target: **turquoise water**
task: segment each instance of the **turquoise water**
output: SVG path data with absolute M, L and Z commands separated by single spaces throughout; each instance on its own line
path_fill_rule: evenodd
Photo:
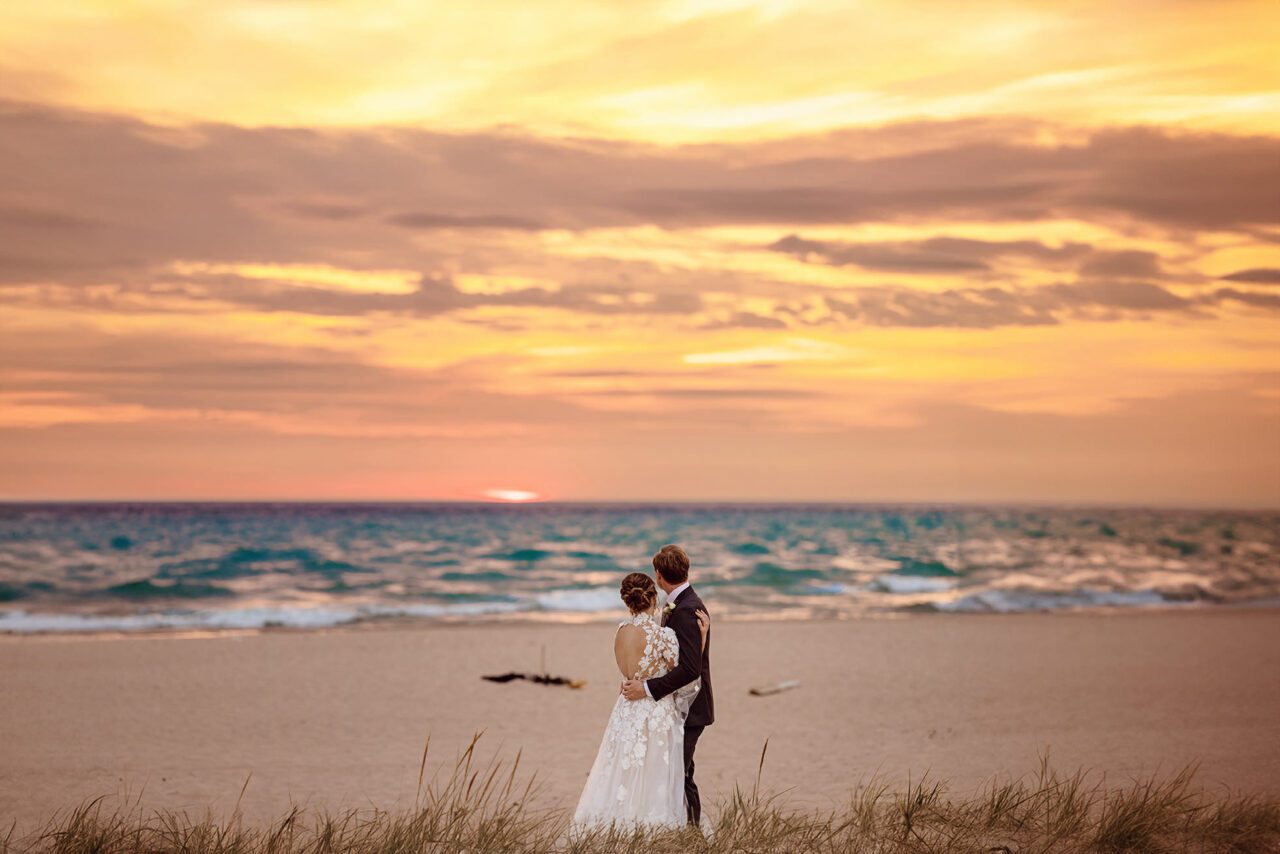
M 790 505 L 388 504 L 6 504 L 0 505 L 0 632 L 29 632 L 194 628 L 315 627 L 389 618 L 453 621 L 481 619 L 610 620 L 619 616 L 618 581 L 627 572 L 650 569 L 650 555 L 665 543 L 680 543 L 692 557 L 694 582 L 719 617 L 827 618 L 926 612 L 1041 611 L 1088 608 L 1221 607 L 1280 604 L 1280 513 L 1067 508 Z

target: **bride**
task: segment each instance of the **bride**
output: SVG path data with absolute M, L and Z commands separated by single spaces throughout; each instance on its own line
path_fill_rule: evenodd
M 657 701 L 647 698 L 632 702 L 619 694 L 570 825 L 571 832 L 604 828 L 614 825 L 626 830 L 638 827 L 679 829 L 688 823 L 684 789 L 684 721 L 702 680 L 698 679 Z M 679 648 L 675 631 L 660 625 L 654 614 L 658 593 L 651 577 L 638 571 L 622 578 L 620 593 L 632 616 L 620 623 L 615 639 L 615 658 L 624 679 L 647 679 L 664 675 L 677 665 Z M 697 614 L 703 645 L 708 633 L 709 617 L 701 610 Z

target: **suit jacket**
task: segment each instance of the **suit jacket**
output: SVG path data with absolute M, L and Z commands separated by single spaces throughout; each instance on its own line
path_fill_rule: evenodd
M 674 602 L 674 609 L 664 617 L 663 624 L 673 629 L 678 639 L 679 652 L 677 666 L 667 674 L 645 681 L 654 700 L 658 700 L 701 677 L 701 687 L 691 705 L 685 726 L 709 726 L 714 720 L 714 709 L 709 658 L 712 634 L 709 629 L 706 643 L 703 647 L 696 615 L 696 610 L 708 611 L 691 585 L 684 590 Z

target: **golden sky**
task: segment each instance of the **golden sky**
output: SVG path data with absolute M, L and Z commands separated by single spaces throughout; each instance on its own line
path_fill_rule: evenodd
M 494 489 L 566 500 L 1046 501 L 1280 507 L 1280 27 L 1275 2 L 479 2 L 10 2 L 0 18 L 0 499 L 475 499 Z

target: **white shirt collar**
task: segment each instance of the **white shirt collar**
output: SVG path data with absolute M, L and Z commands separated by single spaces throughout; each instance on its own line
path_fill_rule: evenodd
M 667 595 L 667 603 L 674 603 L 678 596 L 686 589 L 690 586 L 690 582 L 686 580 L 687 581 L 672 589 Z

